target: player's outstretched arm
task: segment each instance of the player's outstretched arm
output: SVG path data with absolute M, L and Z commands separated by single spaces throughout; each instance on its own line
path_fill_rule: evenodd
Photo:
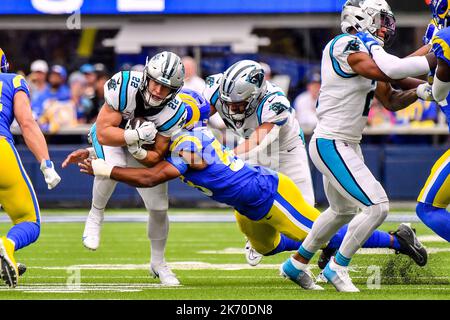
M 125 146 L 126 142 L 124 136 L 124 130 L 118 127 L 122 120 L 122 115 L 106 103 L 105 103 L 100 110 L 96 121 L 98 142 L 102 145 L 113 146 Z
M 181 175 L 177 168 L 167 161 L 162 161 L 152 168 L 126 168 L 114 166 L 114 167 L 110 165 L 101 159 L 92 160 L 86 159 L 83 163 L 79 163 L 80 171 L 91 175 L 102 176 L 118 181 L 123 182 L 135 187 L 140 187 L 144 188 L 148 187 L 152 187 L 178 177 Z
M 53 163 L 50 159 L 47 144 L 44 136 L 38 125 L 34 119 L 32 113 L 29 99 L 26 93 L 22 91 L 18 91 L 14 96 L 14 115 L 21 129 L 22 134 L 26 144 L 40 164 L 40 168 L 43 174 L 49 190 L 53 188 L 62 180 L 56 171 L 55 171 Z
M 385 108 L 391 111 L 397 111 L 405 108 L 417 100 L 416 89 L 404 90 L 396 90 L 392 87 L 390 83 L 382 82 L 378 82 L 376 92 L 375 90 L 375 95 Z
M 390 78 L 385 74 L 384 74 L 375 62 L 367 53 L 363 52 L 357 52 L 349 55 L 347 59 L 348 63 L 354 72 L 368 79 L 379 81 L 390 82 L 394 80 Z
M 435 100 L 439 102 L 444 101 L 447 97 L 449 93 L 450 89 L 450 68 L 447 62 L 441 59 L 438 59 L 438 65 L 435 76 L 433 82 L 432 89 L 432 93 Z

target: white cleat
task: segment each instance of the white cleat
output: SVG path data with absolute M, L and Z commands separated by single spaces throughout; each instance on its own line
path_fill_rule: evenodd
M 86 220 L 85 227 L 82 239 L 83 244 L 86 248 L 90 250 L 94 250 L 98 249 L 100 242 L 100 238 L 101 228 L 104 217 L 103 212 L 102 214 L 90 212 Z
M 248 240 L 247 239 L 245 246 L 245 255 L 247 262 L 250 266 L 254 266 L 258 265 L 261 261 L 263 257 L 263 255 L 257 252 L 251 245 L 250 241 Z
M 336 263 L 333 256 L 323 271 L 323 276 L 332 284 L 333 284 L 337 291 L 342 292 L 361 292 L 352 282 L 350 277 L 348 273 L 348 267 L 341 266 Z
M 158 265 L 151 265 L 150 267 L 150 271 L 151 275 L 155 278 L 159 278 L 162 285 L 167 286 L 176 286 L 180 285 L 180 283 L 176 276 L 171 270 L 165 262 Z

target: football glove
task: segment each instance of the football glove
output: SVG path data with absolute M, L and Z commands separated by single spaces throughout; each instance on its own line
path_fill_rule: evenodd
M 139 123 L 136 129 L 126 129 L 124 133 L 124 138 L 127 144 L 128 145 L 132 145 L 140 141 L 144 142 L 148 144 L 153 144 L 157 133 L 158 132 L 153 122 L 147 121 L 139 125 Z
M 428 83 L 422 83 L 424 84 L 420 84 L 416 89 L 416 93 L 419 98 L 425 101 L 433 101 L 434 99 L 432 93 L 432 86 Z
M 377 46 L 381 46 L 377 41 L 370 33 L 366 32 L 359 32 L 355 34 L 366 46 L 368 48 L 369 52 L 371 52 L 373 47 Z
M 137 142 L 130 145 L 127 145 L 128 150 L 130 154 L 132 154 L 133 157 L 138 160 L 143 160 L 147 155 L 147 151 L 142 148 L 140 142 Z
M 41 170 L 43 174 L 49 190 L 50 190 L 57 186 L 61 179 L 57 172 L 55 171 L 53 162 L 52 161 L 43 159 L 41 162 L 40 166 L 40 170 Z

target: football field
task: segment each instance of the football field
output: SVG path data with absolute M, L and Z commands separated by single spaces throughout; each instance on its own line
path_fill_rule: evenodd
M 175 287 L 161 287 L 157 279 L 150 278 L 148 269 L 149 255 L 149 243 L 145 222 L 106 222 L 103 227 L 101 247 L 96 251 L 88 251 L 82 245 L 81 240 L 84 224 L 80 222 L 46 222 L 52 218 L 56 221 L 64 221 L 66 217 L 83 219 L 87 211 L 71 211 L 58 210 L 44 213 L 41 235 L 36 243 L 16 253 L 16 260 L 27 265 L 27 272 L 21 277 L 17 288 L 11 290 L 5 286 L 0 286 L 0 299 L 192 299 L 196 300 L 215 299 L 289 299 L 450 299 L 450 245 L 436 236 L 421 223 L 412 223 L 429 252 L 428 266 L 419 268 L 406 257 L 393 254 L 388 250 L 362 250 L 353 260 L 350 275 L 362 293 L 348 294 L 337 293 L 332 285 L 324 284 L 325 290 L 318 292 L 304 291 L 293 283 L 279 277 L 278 267 L 290 254 L 284 253 L 264 258 L 259 266 L 251 267 L 246 264 L 243 248 L 245 241 L 236 224 L 232 222 L 171 222 L 166 258 L 173 270 L 178 276 L 183 285 Z M 185 210 L 173 210 L 168 213 L 173 221 L 178 217 L 190 216 L 192 212 Z M 210 212 L 212 217 L 218 214 L 232 214 L 227 210 L 202 210 L 202 214 Z M 382 226 L 382 230 L 395 230 L 399 223 L 389 222 Z M 109 217 L 121 217 L 130 211 L 111 211 Z M 132 212 L 131 216 L 138 217 L 145 221 L 145 216 L 141 211 Z M 3 235 L 9 228 L 9 223 L 3 222 L 0 226 Z M 312 270 L 316 276 L 319 272 L 315 256 Z

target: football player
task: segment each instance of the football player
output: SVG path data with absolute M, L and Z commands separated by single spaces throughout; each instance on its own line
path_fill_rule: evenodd
M 446 209 L 450 203 L 450 150 L 447 150 L 437 161 L 434 165 L 428 178 L 417 199 L 418 203 L 416 208 L 416 212 L 419 218 L 431 229 L 444 239 L 450 242 L 450 214 Z M 432 85 L 427 83 L 420 86 L 423 88 L 419 92 L 431 92 L 434 99 L 440 106 L 441 109 L 446 116 L 450 131 L 450 99 L 449 97 L 450 85 L 450 4 L 447 0 L 432 0 L 430 4 L 432 11 L 433 19 L 438 30 L 439 30 L 431 40 L 432 49 L 438 60 L 438 64 L 433 78 Z
M 354 254 L 366 241 L 372 233 L 385 219 L 389 210 L 389 203 L 385 191 L 364 163 L 359 143 L 364 129 L 372 100 L 374 96 L 389 110 L 396 111 L 406 107 L 417 99 L 416 88 L 404 91 L 394 90 L 388 82 L 418 75 L 427 74 L 433 66 L 433 59 L 430 55 L 400 59 L 385 52 L 381 46 L 391 41 L 395 32 L 395 18 L 387 2 L 383 0 L 367 0 L 362 2 L 354 1 L 346 1 L 341 16 L 341 27 L 343 34 L 339 35 L 329 42 L 324 50 L 322 60 L 322 84 L 317 110 L 319 121 L 309 145 L 310 155 L 314 164 L 323 175 L 325 192 L 330 205 L 315 222 L 311 231 L 296 253 L 282 265 L 282 274 L 295 282 L 304 274 L 308 263 L 318 249 L 332 237 L 340 227 L 348 223 L 348 231 L 335 257 L 331 259 L 322 273 L 335 287 L 338 291 L 351 292 L 359 292 L 358 288 L 354 286 L 348 274 L 348 266 Z M 418 243 L 417 252 L 425 249 Z M 426 257 L 422 255 L 422 264 L 426 264 Z M 421 81 L 407 80 L 417 85 Z
M 37 159 L 49 189 L 56 187 L 61 179 L 55 170 L 53 163 L 50 159 L 46 142 L 44 137 L 33 117 L 30 104 L 30 95 L 28 86 L 23 76 L 13 73 L 8 73 L 9 66 L 4 52 L 0 48 L 0 184 L 1 188 L 0 197 L 0 203 L 14 225 L 5 236 L 0 238 L 0 249 L 1 277 L 9 287 L 15 287 L 18 281 L 19 271 L 14 256 L 15 251 L 27 246 L 36 241 L 40 233 L 40 211 L 38 201 L 31 182 L 23 166 L 19 155 L 14 145 L 14 138 L 9 128 L 15 118 L 21 129 L 23 137 L 27 146 Z
M 138 161 L 144 161 L 148 164 L 157 163 L 162 159 L 168 148 L 170 137 L 179 132 L 185 123 L 187 115 L 185 104 L 176 96 L 183 84 L 184 78 L 184 67 L 179 57 L 174 53 L 165 51 L 157 54 L 147 61 L 143 72 L 131 71 L 125 71 L 119 72 L 106 82 L 104 88 L 105 102 L 90 133 L 96 156 L 116 165 L 136 167 L 143 166 Z M 149 213 L 148 230 L 148 236 L 151 242 L 151 259 L 150 272 L 154 277 L 158 277 L 163 285 L 176 285 L 180 283 L 175 275 L 165 263 L 164 254 L 169 227 L 169 223 L 167 215 L 168 205 L 167 184 L 162 184 L 153 188 L 137 189 Z M 83 238 L 83 243 L 87 248 L 94 250 L 98 248 L 100 239 L 100 230 L 104 215 L 105 208 L 116 186 L 116 181 L 103 177 L 96 177 L 93 186 L 93 197 L 91 209 L 87 218 Z M 124 126 L 127 121 L 137 117 L 143 117 L 147 120 L 139 128 L 124 130 Z M 153 144 L 153 148 L 149 151 L 136 147 L 142 143 Z
M 223 73 L 210 76 L 206 79 L 206 86 L 204 95 L 211 105 L 211 116 L 218 113 L 227 127 L 240 137 L 241 143 L 233 149 L 235 154 L 246 160 L 251 164 L 263 165 L 290 177 L 301 191 L 305 201 L 314 206 L 315 202 L 312 181 L 303 133 L 295 116 L 295 112 L 281 88 L 264 78 L 264 70 L 260 64 L 251 60 L 243 60 L 234 64 Z M 257 265 L 263 256 L 247 241 L 245 248 L 247 262 L 251 265 Z
M 309 232 L 313 223 L 319 215 L 319 211 L 305 201 L 299 189 L 291 179 L 284 175 L 264 167 L 247 165 L 229 149 L 220 144 L 208 129 L 184 131 L 172 138 L 170 152 L 163 161 L 152 168 L 144 169 L 122 168 L 108 164 L 101 159 L 90 161 L 80 164 L 83 172 L 107 177 L 139 187 L 151 187 L 178 177 L 186 184 L 197 189 L 213 199 L 234 207 L 236 219 L 240 229 L 248 238 L 255 249 L 265 255 L 271 255 L 284 251 L 296 250 Z M 409 234 L 406 225 L 401 225 L 398 231 L 390 234 L 376 230 L 364 246 L 369 247 L 390 247 L 415 259 L 414 244 L 418 240 L 413 233 Z M 327 249 L 334 250 L 338 248 L 346 232 L 345 226 L 328 242 Z M 308 277 L 304 277 L 298 282 L 304 289 L 321 289 Z

